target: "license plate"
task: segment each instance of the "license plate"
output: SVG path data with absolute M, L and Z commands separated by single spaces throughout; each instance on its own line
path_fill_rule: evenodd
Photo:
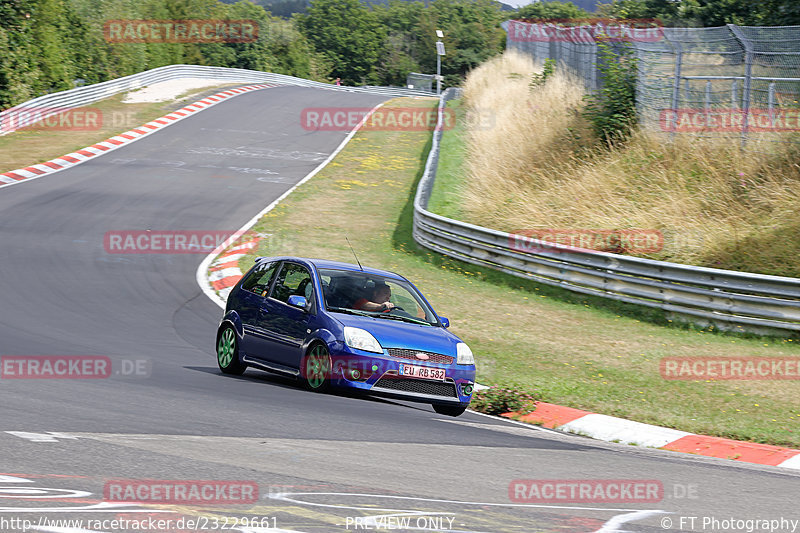
M 400 366 L 399 373 L 401 376 L 440 380 L 444 380 L 446 377 L 446 373 L 444 369 L 426 367 L 406 364 L 401 364 Z

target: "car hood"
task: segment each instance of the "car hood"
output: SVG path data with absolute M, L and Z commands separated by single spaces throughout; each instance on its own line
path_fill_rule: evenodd
M 339 313 L 331 313 L 336 319 L 345 326 L 361 328 L 371 333 L 384 348 L 400 348 L 438 353 L 456 357 L 456 344 L 463 341 L 442 327 L 415 324 L 394 320 L 343 314 Z

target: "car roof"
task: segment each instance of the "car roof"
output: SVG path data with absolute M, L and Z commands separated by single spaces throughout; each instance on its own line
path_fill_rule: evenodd
M 392 272 L 368 267 L 361 268 L 357 265 L 349 263 L 334 261 L 323 259 L 298 257 L 294 256 L 283 256 L 281 257 L 259 257 L 256 261 L 267 260 L 273 261 L 284 260 L 291 260 L 307 264 L 312 264 L 318 269 L 331 269 L 358 272 L 364 272 L 370 274 L 378 275 L 393 279 L 406 280 L 404 277 Z

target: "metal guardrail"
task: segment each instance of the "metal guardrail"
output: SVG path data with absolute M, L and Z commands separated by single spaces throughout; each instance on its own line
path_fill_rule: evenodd
M 609 253 L 582 250 L 527 238 L 526 245 L 547 251 L 527 252 L 512 247 L 513 235 L 440 216 L 427 210 L 438 163 L 443 124 L 442 110 L 448 101 L 456 96 L 454 89 L 448 89 L 441 97 L 439 105 L 439 119 L 424 172 L 415 195 L 413 234 L 415 241 L 424 247 L 469 263 L 488 267 L 540 283 L 564 288 L 571 291 L 659 309 L 704 326 L 711 324 L 720 329 L 772 334 L 800 331 L 800 279 L 732 271 L 671 263 Z
M 183 78 L 195 78 L 218 79 L 238 83 L 272 83 L 353 92 L 359 92 L 392 96 L 432 96 L 425 91 L 390 87 L 358 87 L 338 86 L 280 74 L 242 69 L 191 65 L 169 65 L 120 78 L 82 87 L 41 96 L 0 112 L 0 135 L 6 134 L 37 121 L 73 108 L 87 105 L 114 95 L 148 86 L 160 82 Z M 26 115 L 32 117 L 28 123 L 25 119 Z

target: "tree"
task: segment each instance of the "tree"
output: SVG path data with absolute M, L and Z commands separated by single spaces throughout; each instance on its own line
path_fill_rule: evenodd
M 429 8 L 421 11 L 419 20 L 416 25 L 417 45 L 414 55 L 424 72 L 435 72 L 436 62 L 436 52 L 435 43 L 438 39 L 435 32 L 438 28 L 445 34 L 443 40 L 447 55 L 442 58 L 442 71 L 447 85 L 458 85 L 471 69 L 503 50 L 505 42 L 505 34 L 498 24 L 506 18 L 497 3 L 490 0 L 435 0 Z
M 669 26 L 679 26 L 686 25 L 686 17 L 685 10 L 697 1 L 695 0 L 612 0 L 607 4 L 599 4 L 598 9 L 598 14 L 605 17 L 623 19 L 657 19 L 663 24 Z
M 763 14 L 763 24 L 770 25 L 800 25 L 800 3 L 796 0 L 756 0 L 756 3 Z
M 694 25 L 706 27 L 722 26 L 729 23 L 745 25 L 759 25 L 763 23 L 764 12 L 759 9 L 758 3 L 751 0 L 694 0 L 682 10 L 681 17 Z
M 571 2 L 553 1 L 546 1 L 529 4 L 518 9 L 513 15 L 513 19 L 545 19 L 549 20 L 556 19 L 579 19 L 588 18 L 592 15 L 587 11 L 577 6 Z
M 301 31 L 318 52 L 326 56 L 331 61 L 334 76 L 341 78 L 342 82 L 349 85 L 377 83 L 378 79 L 376 68 L 383 49 L 386 36 L 385 28 L 379 24 L 378 17 L 366 8 L 357 0 L 313 0 L 305 15 L 297 15 L 296 20 Z
M 613 0 L 598 6 L 598 12 L 603 16 L 634 19 L 647 18 L 659 19 L 665 26 L 681 26 L 714 27 L 731 23 L 743 25 L 800 25 L 800 3 L 795 0 Z

